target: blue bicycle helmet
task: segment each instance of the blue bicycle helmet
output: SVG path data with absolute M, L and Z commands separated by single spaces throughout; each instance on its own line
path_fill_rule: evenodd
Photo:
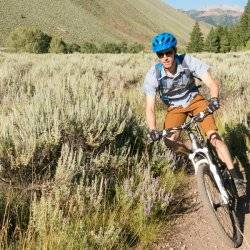
M 152 51 L 155 53 L 163 52 L 168 50 L 174 47 L 176 47 L 177 43 L 177 40 L 173 34 L 168 32 L 164 32 L 159 34 L 154 37 L 153 36 L 152 43 Z

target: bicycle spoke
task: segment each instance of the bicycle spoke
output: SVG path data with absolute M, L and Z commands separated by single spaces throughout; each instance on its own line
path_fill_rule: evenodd
M 235 234 L 235 229 L 232 216 L 230 212 L 228 207 L 223 204 L 220 193 L 217 186 L 211 176 L 206 174 L 204 177 L 205 184 L 208 196 L 209 196 L 210 202 L 216 214 L 217 218 L 224 230 L 227 235 L 232 239 L 234 238 Z
M 232 223 L 232 219 L 233 219 L 231 214 L 228 209 L 227 209 L 224 207 L 222 207 L 221 211 L 218 212 L 218 218 L 220 222 L 221 220 L 221 224 L 223 225 L 225 231 L 228 235 L 229 237 L 233 239 L 235 233 L 235 229 L 233 224 Z

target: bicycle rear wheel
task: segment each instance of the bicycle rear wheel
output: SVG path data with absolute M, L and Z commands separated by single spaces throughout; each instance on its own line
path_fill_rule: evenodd
M 238 247 L 242 244 L 242 240 L 243 240 L 239 221 L 237 217 L 236 210 L 237 203 L 236 200 L 231 202 L 233 203 L 229 205 L 224 205 L 221 197 L 220 192 L 207 164 L 203 164 L 198 167 L 197 175 L 197 179 L 198 189 L 202 200 L 204 204 L 213 227 L 220 235 L 224 242 L 230 247 Z

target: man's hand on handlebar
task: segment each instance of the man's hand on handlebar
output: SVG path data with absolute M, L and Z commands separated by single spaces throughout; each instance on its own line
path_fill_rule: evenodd
M 151 130 L 149 130 L 149 132 L 147 136 L 150 140 L 154 142 L 158 140 L 159 140 L 160 136 L 160 134 L 157 130 L 153 129 Z
M 220 105 L 219 100 L 217 97 L 212 97 L 209 101 L 208 107 L 212 113 L 213 112 L 216 111 L 218 108 L 219 110 Z

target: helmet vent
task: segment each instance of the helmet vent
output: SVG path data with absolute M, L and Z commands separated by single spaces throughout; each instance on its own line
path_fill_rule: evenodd
M 167 50 L 176 46 L 177 42 L 176 38 L 175 37 L 172 33 L 168 33 L 164 32 L 157 35 L 152 39 L 152 48 L 153 52 L 160 52 L 166 50 Z

